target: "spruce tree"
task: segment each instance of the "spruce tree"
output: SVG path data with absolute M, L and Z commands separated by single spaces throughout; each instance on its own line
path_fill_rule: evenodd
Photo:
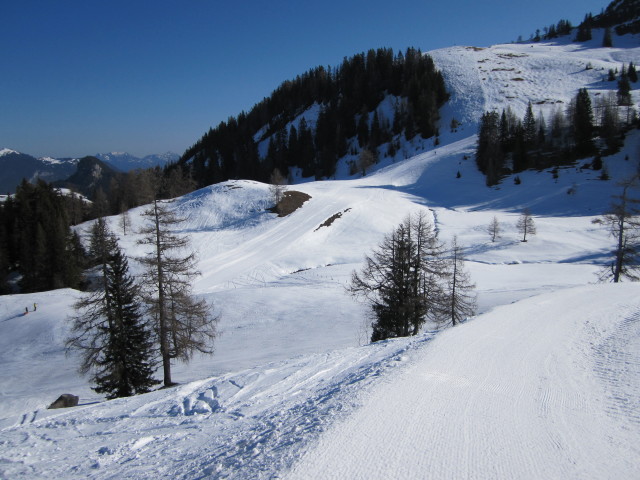
M 446 273 L 442 257 L 442 246 L 437 237 L 437 232 L 423 213 L 405 219 L 391 234 L 387 235 L 371 256 L 365 257 L 365 264 L 360 273 L 353 271 L 351 283 L 347 290 L 352 296 L 364 298 L 369 305 L 373 316 L 371 342 L 397 337 L 416 335 L 427 319 L 440 320 L 445 316 L 445 305 L 442 281 Z
M 128 271 L 128 262 L 121 250 L 116 246 L 109 259 L 109 263 L 106 295 L 113 310 L 113 328 L 101 356 L 97 359 L 95 379 L 96 385 L 94 389 L 97 393 L 105 393 L 108 398 L 124 397 L 147 392 L 160 382 L 153 378 L 155 363 L 153 359 L 153 343 L 150 332 L 143 323 L 139 308 L 138 288 Z
M 486 176 L 486 184 L 489 186 L 497 184 L 501 175 L 504 162 L 504 155 L 500 140 L 499 117 L 497 112 L 486 112 L 482 117 L 479 129 L 478 138 L 478 143 L 476 151 L 476 162 L 479 168 Z
M 530 101 L 529 103 L 523 120 L 524 137 L 525 147 L 528 149 L 534 147 L 536 144 L 537 135 L 536 122 L 532 109 L 532 105 Z
M 632 105 L 630 80 L 625 66 L 623 66 L 618 83 L 618 88 L 617 92 L 618 100 L 618 105 L 623 106 L 628 106 Z
M 636 68 L 632 61 L 630 63 L 627 72 L 629 80 L 633 83 L 636 83 L 638 80 L 638 76 Z
M 92 225 L 89 252 L 90 257 L 99 269 L 99 281 L 96 289 L 91 295 L 81 298 L 74 306 L 77 313 L 73 320 L 71 334 L 67 341 L 67 348 L 79 350 L 82 354 L 81 373 L 92 372 L 92 380 L 97 386 L 93 388 L 99 393 L 105 393 L 108 398 L 122 397 L 145 392 L 158 383 L 153 377 L 154 363 L 152 348 L 151 333 L 147 328 L 138 309 L 140 301 L 138 288 L 128 271 L 128 262 L 118 245 L 116 238 L 110 231 L 104 219 L 101 217 Z
M 602 45 L 604 48 L 608 48 L 613 47 L 613 43 L 611 29 L 610 27 L 606 27 L 603 36 L 603 41 Z
M 590 97 L 586 87 L 579 90 L 575 99 L 573 113 L 573 127 L 576 153 L 580 158 L 595 153 L 595 144 L 593 140 L 594 130 L 594 123 L 592 107 Z

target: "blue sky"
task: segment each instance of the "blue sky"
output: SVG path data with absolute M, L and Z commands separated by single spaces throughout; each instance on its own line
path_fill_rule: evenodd
M 536 30 L 565 18 L 577 25 L 587 12 L 599 13 L 608 0 L 470 1 L 356 0 L 304 2 L 283 1 L 169 0 L 146 1 L 92 0 L 77 1 L 21 0 L 0 5 L 0 145 L 37 156 L 79 156 L 123 150 L 138 156 L 169 151 L 181 153 L 212 126 L 253 106 L 283 82 L 318 65 L 338 65 L 343 58 L 372 48 L 391 47 L 396 51 L 412 45 L 425 51 L 455 45 L 485 46 L 528 37 Z

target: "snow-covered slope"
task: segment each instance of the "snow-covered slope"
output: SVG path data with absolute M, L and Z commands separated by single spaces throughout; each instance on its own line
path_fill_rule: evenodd
M 290 471 L 293 478 L 391 478 L 391 465 L 402 478 L 446 477 L 633 478 L 637 476 L 640 404 L 637 285 L 592 285 L 612 246 L 607 231 L 590 221 L 606 209 L 620 179 L 637 168 L 638 132 L 629 133 L 623 152 L 604 159 L 612 179 L 602 182 L 591 169 L 561 168 L 556 179 L 549 171 L 520 173 L 520 186 L 509 180 L 488 189 L 473 162 L 477 119 L 484 111 L 511 103 L 519 115 L 528 101 L 567 102 L 582 85 L 603 92 L 616 86 L 601 79 L 622 61 L 640 62 L 637 37 L 616 38 L 615 43 L 629 48 L 604 49 L 564 44 L 503 45 L 481 50 L 458 47 L 431 53 L 442 68 L 454 102 L 443 110 L 443 126 L 453 117 L 463 122 L 457 133 L 441 128 L 441 144 L 404 161 L 385 160 L 376 172 L 360 179 L 311 182 L 292 187 L 312 196 L 300 209 L 284 219 L 269 213 L 268 185 L 238 180 L 206 188 L 175 200 L 172 205 L 187 219 L 182 232 L 191 237 L 202 273 L 193 290 L 215 304 L 222 318 L 214 357 L 197 357 L 188 365 L 176 365 L 173 378 L 183 385 L 132 398 L 104 402 L 76 372 L 78 358 L 63 352 L 75 292 L 67 290 L 0 298 L 0 478 L 274 478 Z M 467 266 L 477 286 L 480 316 L 457 328 L 368 346 L 366 307 L 352 301 L 343 290 L 365 255 L 409 212 L 426 211 L 446 242 L 455 234 L 468 253 Z M 522 244 L 514 224 L 523 207 L 532 209 L 539 234 Z M 82 407 L 66 412 L 44 410 L 60 393 L 79 394 Z M 495 215 L 502 225 L 503 237 L 492 243 L 485 229 Z M 144 252 L 130 233 L 119 240 L 131 257 Z M 412 447 L 389 450 L 386 439 L 403 435 Z M 142 207 L 129 213 L 134 229 L 140 228 Z M 39 309 L 23 317 L 24 308 L 36 302 Z M 328 226 L 321 226 L 337 213 L 342 215 Z M 111 218 L 113 231 L 119 231 L 117 218 Z
M 362 407 L 322 437 L 318 445 L 302 458 L 287 479 L 456 478 L 638 478 L 640 474 L 638 435 L 640 431 L 640 305 L 638 284 L 586 287 L 543 295 L 500 308 L 463 326 L 446 331 L 420 350 L 411 353 L 410 365 L 397 375 L 390 375 L 367 396 Z

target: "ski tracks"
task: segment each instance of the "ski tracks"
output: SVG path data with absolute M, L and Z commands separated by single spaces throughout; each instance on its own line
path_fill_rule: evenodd
M 582 287 L 566 292 L 535 297 L 496 309 L 482 318 L 446 331 L 423 349 L 409 368 L 375 389 L 364 405 L 322 437 L 317 448 L 307 452 L 290 473 L 289 479 L 465 478 L 469 479 L 522 478 L 640 478 L 638 441 L 640 436 L 637 420 L 640 379 L 637 360 L 640 332 L 637 321 L 640 303 L 627 302 L 632 290 L 610 288 L 608 302 L 590 298 L 595 287 Z M 614 317 L 620 310 L 630 312 L 629 317 Z

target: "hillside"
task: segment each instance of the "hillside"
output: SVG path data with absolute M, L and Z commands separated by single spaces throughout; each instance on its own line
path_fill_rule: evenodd
M 0 446 L 0 478 L 389 478 L 399 471 L 402 478 L 446 477 L 503 478 L 634 478 L 638 476 L 640 369 L 638 284 L 594 285 L 597 273 L 609 259 L 613 241 L 606 230 L 591 221 L 606 210 L 618 181 L 636 170 L 640 131 L 631 131 L 621 152 L 603 159 L 612 179 L 601 181 L 597 171 L 571 166 L 560 169 L 556 179 L 550 170 L 521 172 L 519 186 L 509 178 L 488 189 L 473 160 L 478 120 L 483 111 L 510 105 L 520 115 L 530 100 L 543 111 L 567 102 L 584 86 L 595 96 L 616 87 L 603 79 L 608 69 L 640 58 L 638 36 L 614 37 L 614 48 L 603 49 L 595 29 L 592 44 L 578 45 L 561 38 L 558 42 L 499 45 L 484 49 L 457 47 L 430 52 L 452 99 L 439 113 L 444 126 L 454 117 L 462 123 L 456 131 L 441 129 L 439 145 L 418 138 L 403 143 L 396 157 L 388 157 L 364 177 L 351 177 L 346 164 L 338 165 L 336 180 L 300 183 L 293 188 L 312 197 L 302 208 L 282 219 L 271 213 L 268 185 L 253 181 L 226 181 L 174 199 L 171 206 L 188 219 L 180 233 L 191 236 L 203 275 L 194 284 L 195 292 L 215 304 L 222 317 L 215 355 L 176 365 L 174 377 L 182 385 L 131 398 L 104 402 L 76 372 L 77 357 L 64 355 L 63 343 L 77 292 L 69 290 L 0 297 Z M 344 287 L 367 253 L 408 213 L 422 210 L 433 220 L 444 242 L 456 235 L 468 254 L 467 268 L 477 286 L 479 315 L 458 327 L 439 332 L 430 325 L 420 336 L 368 345 L 366 308 L 345 295 Z M 534 212 L 538 234 L 523 244 L 514 225 L 524 206 Z M 44 410 L 61 392 L 80 395 L 82 407 L 65 412 Z M 503 225 L 502 239 L 492 243 L 486 230 L 494 215 Z M 119 237 L 130 257 L 143 253 L 133 234 Z M 129 212 L 133 229 L 140 227 L 142 206 Z M 406 443 L 387 454 L 390 441 Z M 38 311 L 20 315 L 36 301 Z M 321 226 L 339 212 L 343 215 L 328 226 Z M 117 216 L 110 218 L 113 230 L 119 232 Z
M 46 157 L 39 159 L 26 154 L 4 148 L 0 150 L 0 167 L 2 170 L 2 175 L 0 178 L 0 191 L 2 194 L 11 193 L 15 193 L 16 188 L 24 178 L 30 182 L 34 182 L 39 179 L 50 182 L 67 178 L 75 171 L 77 164 L 77 160 L 71 159 L 59 160 Z

